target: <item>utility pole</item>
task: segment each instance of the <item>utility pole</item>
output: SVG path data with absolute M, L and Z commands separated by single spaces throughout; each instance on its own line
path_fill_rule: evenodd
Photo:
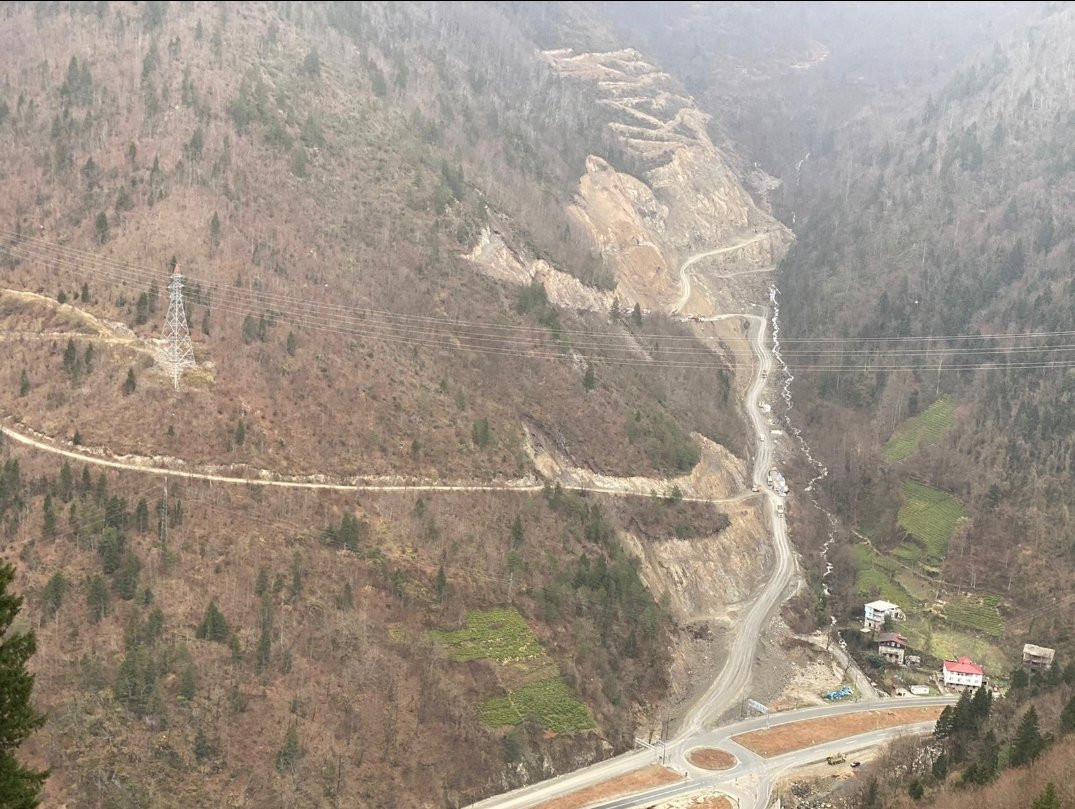
M 178 389 L 179 381 L 185 368 L 197 367 L 189 334 L 185 309 L 183 303 L 183 279 L 176 264 L 168 284 L 169 294 L 169 308 L 162 335 L 164 343 L 163 352 L 163 362 L 172 375 L 174 388 Z

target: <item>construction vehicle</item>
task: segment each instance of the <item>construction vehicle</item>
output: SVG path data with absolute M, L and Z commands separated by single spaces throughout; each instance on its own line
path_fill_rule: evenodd
M 846 756 L 841 753 L 834 753 L 836 754 L 831 754 L 826 758 L 827 764 L 832 765 L 836 765 L 844 763 L 846 760 Z

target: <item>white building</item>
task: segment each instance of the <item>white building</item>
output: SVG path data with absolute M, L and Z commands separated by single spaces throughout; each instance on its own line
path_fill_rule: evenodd
M 864 604 L 864 628 L 874 630 L 882 628 L 884 624 L 886 616 L 896 620 L 905 620 L 905 614 L 899 606 L 890 602 L 880 600 Z
M 951 686 L 967 688 L 977 688 L 983 685 L 984 677 L 984 671 L 982 667 L 976 664 L 968 657 L 964 656 L 955 661 L 944 661 L 942 671 L 943 683 L 947 686 Z

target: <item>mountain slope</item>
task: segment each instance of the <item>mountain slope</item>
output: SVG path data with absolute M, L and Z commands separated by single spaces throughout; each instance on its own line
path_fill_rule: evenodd
M 762 577 L 756 509 L 746 503 L 727 517 L 712 505 L 677 501 L 669 481 L 693 473 L 701 493 L 738 494 L 748 439 L 736 402 L 740 356 L 725 344 L 660 313 L 630 314 L 635 301 L 670 302 L 698 201 L 729 196 L 727 209 L 709 207 L 699 249 L 755 224 L 772 230 L 772 248 L 740 260 L 772 261 L 787 237 L 749 198 L 703 132 L 690 98 L 673 93 L 696 127 L 684 147 L 697 177 L 689 199 L 658 185 L 659 174 L 628 177 L 637 158 L 619 138 L 595 88 L 556 69 L 545 50 L 592 44 L 601 30 L 551 43 L 526 13 L 494 4 L 98 4 L 8 4 L 0 37 L 0 174 L 4 179 L 0 322 L 7 354 L 0 403 L 5 422 L 90 458 L 124 456 L 241 476 L 479 483 L 541 476 L 532 446 L 542 440 L 566 477 L 627 476 L 647 497 L 618 500 L 572 494 L 549 482 L 544 491 L 506 494 L 332 493 L 173 481 L 76 465 L 5 442 L 1 523 L 41 636 L 38 693 L 51 719 L 33 749 L 53 770 L 47 801 L 82 806 L 438 806 L 458 804 L 622 750 L 669 692 L 673 653 L 693 642 L 679 605 L 714 590 L 698 582 L 718 560 L 725 593 L 705 601 L 714 616 Z M 590 166 L 667 206 L 652 248 L 666 271 L 653 290 L 606 252 L 593 206 L 607 199 L 588 189 Z M 158 356 L 169 272 L 176 263 L 187 279 L 185 303 L 198 363 L 176 391 Z M 547 267 L 548 286 L 491 277 L 468 258 L 486 235 L 523 264 Z M 649 581 L 635 554 L 678 564 L 664 546 L 689 545 L 699 571 Z M 502 651 L 467 657 L 451 644 L 471 631 Z M 659 96 L 669 81 L 638 55 Z M 575 307 L 556 284 L 604 305 Z
M 1075 561 L 1068 496 L 1072 474 L 1070 350 L 1064 335 L 1075 321 L 1070 273 L 1075 210 L 1067 203 L 1075 177 L 1069 148 L 1071 76 L 1048 65 L 1068 63 L 1075 16 L 1062 9 L 1003 38 L 955 73 L 940 92 L 903 115 L 865 116 L 840 130 L 830 148 L 804 164 L 799 189 L 787 189 L 786 206 L 799 212 L 798 240 L 782 267 L 780 284 L 798 405 L 804 408 L 809 435 L 832 470 L 828 494 L 848 519 L 893 551 L 907 537 L 897 525 L 899 481 L 914 478 L 944 489 L 970 506 L 970 521 L 962 524 L 937 576 L 958 586 L 983 588 L 1010 600 L 1010 608 L 1031 616 L 1012 625 L 1060 642 L 1066 635 L 1070 610 L 1039 611 L 1068 592 Z M 955 402 L 954 425 L 901 461 L 885 460 L 880 450 L 902 423 L 945 395 Z M 845 339 L 843 343 L 816 344 L 817 337 Z M 999 338 L 989 336 L 1026 333 L 1044 336 Z

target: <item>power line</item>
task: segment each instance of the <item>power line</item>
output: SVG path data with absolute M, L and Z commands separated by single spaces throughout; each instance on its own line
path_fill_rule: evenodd
M 418 323 L 458 328 L 474 327 L 494 331 L 546 335 L 549 331 L 543 327 L 490 323 L 424 315 L 417 315 L 316 301 L 307 298 L 230 286 L 214 281 L 198 280 L 188 276 L 190 283 L 227 297 L 231 297 L 258 307 L 270 307 L 275 303 L 283 307 L 306 307 L 303 313 L 328 323 L 360 317 L 372 324 L 412 328 Z M 16 240 L 3 249 L 10 251 L 15 248 L 36 254 L 38 260 L 52 260 L 73 270 L 94 271 L 83 262 L 103 265 L 104 275 L 129 283 L 149 283 L 160 278 L 159 271 L 109 259 L 88 251 L 62 246 L 37 238 L 0 230 L 0 234 Z M 827 337 L 781 338 L 783 344 L 846 343 L 850 344 L 966 340 L 1002 340 L 1075 336 L 1075 330 L 1029 332 L 877 337 Z M 745 340 L 747 338 L 670 335 L 642 335 L 647 340 L 693 342 L 699 340 Z M 583 330 L 561 330 L 564 335 L 594 337 L 594 332 Z
M 296 319 L 308 328 L 382 342 L 535 359 L 562 360 L 563 348 L 533 347 L 535 339 L 546 341 L 555 335 L 545 328 L 472 323 L 448 319 L 377 312 L 379 320 L 367 320 L 367 310 L 331 305 L 349 317 L 300 314 Z M 943 364 L 942 360 L 953 357 L 988 356 L 1042 352 L 1055 354 L 1075 351 L 1075 343 L 1062 345 L 916 349 L 871 353 L 869 349 L 781 351 L 786 356 L 856 358 L 854 362 L 795 363 L 795 371 L 825 371 L 865 372 L 926 370 L 935 371 L 960 371 L 992 366 L 1007 369 L 1053 369 L 1075 367 L 1075 357 L 1045 361 L 1040 359 L 1017 362 L 989 360 L 977 363 Z M 578 334 L 599 342 L 568 344 L 567 349 L 592 352 L 589 358 L 610 365 L 685 369 L 722 368 L 726 365 L 704 347 L 665 347 L 661 343 L 688 340 L 698 345 L 696 338 L 671 335 L 642 335 L 642 348 L 623 344 L 621 336 L 605 336 L 587 331 L 560 332 L 560 334 Z M 1029 332 L 1020 334 L 956 335 L 948 337 L 874 338 L 879 341 L 924 341 L 946 339 L 978 340 L 1023 339 L 1071 335 L 1075 332 Z M 111 272 L 97 273 L 124 283 L 153 281 L 159 274 L 141 270 L 139 275 Z M 218 301 L 208 304 L 214 309 L 241 315 L 250 315 L 248 307 Z M 51 256 L 43 260 L 56 262 L 74 271 L 85 273 L 85 264 Z M 824 345 L 845 340 L 863 343 L 854 338 L 815 338 Z M 656 357 L 638 357 L 648 343 L 653 344 Z M 402 319 L 418 320 L 425 324 L 419 332 Z M 748 338 L 705 338 L 730 343 Z M 502 333 L 486 334 L 474 329 L 498 329 Z M 288 298 L 306 306 L 311 303 L 302 299 Z M 900 362 L 919 357 L 926 362 Z M 234 289 L 212 284 L 213 289 L 228 290 Z M 457 345 L 446 344 L 445 337 L 455 340 Z M 811 342 L 814 338 L 805 338 L 799 342 Z M 865 362 L 856 359 L 866 353 Z M 782 346 L 791 341 L 782 338 Z

